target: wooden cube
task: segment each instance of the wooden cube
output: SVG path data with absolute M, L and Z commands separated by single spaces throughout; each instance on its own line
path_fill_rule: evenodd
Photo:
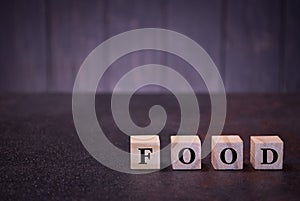
M 130 136 L 130 145 L 131 165 L 131 169 L 160 169 L 160 143 L 159 136 L 155 135 L 138 135 L 134 136 Z
M 196 135 L 183 135 L 181 136 L 171 136 L 171 156 L 172 168 L 175 169 L 179 170 L 190 169 L 201 169 L 201 143 L 200 138 Z
M 276 170 L 284 168 L 283 167 L 283 146 L 284 148 L 283 141 L 277 136 L 251 136 L 250 139 L 250 161 L 252 165 L 255 169 L 272 169 Z
M 228 135 L 226 136 L 212 136 L 212 147 L 211 158 L 211 162 L 214 168 L 214 169 L 218 169 L 235 170 L 243 169 L 243 142 L 241 138 L 237 135 Z

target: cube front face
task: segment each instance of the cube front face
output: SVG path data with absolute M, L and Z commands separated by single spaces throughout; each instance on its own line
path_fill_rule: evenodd
M 211 158 L 211 162 L 214 168 L 215 169 L 219 169 L 238 170 L 243 169 L 243 142 L 241 138 L 239 136 L 235 135 L 230 135 L 226 136 L 212 136 L 212 147 Z
M 131 136 L 130 139 L 130 143 L 131 169 L 160 169 L 160 143 L 159 136 L 155 135 L 138 135 L 136 136 Z
M 197 136 L 171 136 L 171 157 L 172 167 L 174 170 L 195 169 L 201 169 L 201 142 L 199 137 Z
M 277 136 L 251 136 L 250 139 L 250 161 L 254 169 L 268 169 L 279 170 L 283 168 L 283 141 Z

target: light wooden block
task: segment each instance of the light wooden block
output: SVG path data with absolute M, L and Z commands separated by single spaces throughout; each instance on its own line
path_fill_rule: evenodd
M 134 136 L 130 136 L 130 143 L 131 163 L 131 169 L 160 169 L 160 143 L 159 136 L 155 135 L 138 135 Z
M 179 170 L 190 169 L 201 169 L 201 143 L 200 138 L 196 135 L 191 135 L 189 136 L 185 135 L 183 136 L 171 136 L 171 156 L 172 168 L 175 169 Z
M 215 170 L 216 169 L 236 170 L 243 169 L 243 142 L 241 138 L 237 135 L 228 135 L 226 136 L 212 136 L 212 147 L 211 158 L 211 162 Z
M 251 136 L 250 139 L 250 161 L 254 169 L 274 169 L 274 170 L 283 168 L 283 146 L 284 148 L 283 141 L 277 136 Z

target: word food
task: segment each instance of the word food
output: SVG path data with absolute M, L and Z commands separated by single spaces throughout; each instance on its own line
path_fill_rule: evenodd
M 238 170 L 243 169 L 243 140 L 237 135 L 226 135 L 221 136 L 212 136 L 211 143 L 212 150 L 211 151 L 211 162 L 214 169 L 223 170 Z M 283 165 L 283 141 L 277 136 L 250 136 L 250 161 L 254 169 L 282 169 Z M 172 167 L 174 170 L 195 169 L 201 169 L 201 139 L 196 135 L 177 135 L 175 136 L 171 136 L 171 157 Z M 158 135 L 138 135 L 130 137 L 131 169 L 160 169 L 160 140 Z

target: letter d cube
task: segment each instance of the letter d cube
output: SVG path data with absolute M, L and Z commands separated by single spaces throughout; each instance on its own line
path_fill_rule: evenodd
M 251 136 L 250 139 L 250 161 L 254 169 L 282 169 L 283 165 L 283 141 L 277 136 Z
M 155 135 L 138 135 L 134 136 L 130 136 L 130 145 L 131 165 L 131 169 L 160 169 L 160 143 L 159 136 Z

